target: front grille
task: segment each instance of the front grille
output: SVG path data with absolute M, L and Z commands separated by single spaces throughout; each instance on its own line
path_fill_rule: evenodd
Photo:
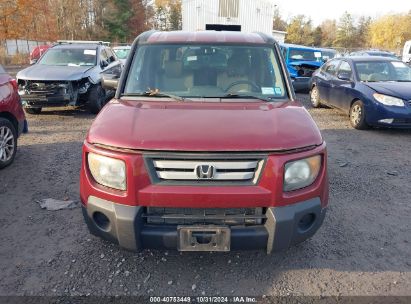
M 170 208 L 150 207 L 146 207 L 143 216 L 146 220 L 146 224 L 161 225 L 167 224 L 172 225 L 227 225 L 231 226 L 240 225 L 260 225 L 264 223 L 265 217 L 263 208 Z
M 67 82 L 29 82 L 26 88 L 29 94 L 42 94 L 46 95 L 61 94 L 66 94 L 69 86 Z
M 178 158 L 166 157 L 156 158 L 149 158 L 148 162 L 155 180 L 160 182 L 193 183 L 240 183 L 255 183 L 259 176 L 264 160 L 262 157 L 254 158 L 240 158 L 236 157 L 228 159 L 200 157 L 202 158 Z

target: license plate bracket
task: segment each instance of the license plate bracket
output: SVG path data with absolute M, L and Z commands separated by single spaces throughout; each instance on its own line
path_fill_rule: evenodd
M 178 251 L 207 251 L 226 252 L 230 251 L 231 231 L 229 227 L 223 226 L 177 226 L 178 238 Z

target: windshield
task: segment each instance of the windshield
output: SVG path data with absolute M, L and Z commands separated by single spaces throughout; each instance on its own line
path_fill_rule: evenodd
M 58 66 L 92 66 L 96 65 L 96 49 L 90 48 L 86 49 L 78 48 L 68 48 L 66 49 L 60 48 L 52 49 L 48 50 L 39 61 L 39 64 L 43 65 Z
M 290 49 L 289 54 L 289 60 L 293 60 L 300 61 L 300 60 L 307 61 L 322 61 L 322 55 L 321 51 L 308 50 L 296 49 Z
M 408 82 L 411 81 L 411 67 L 402 62 L 398 61 L 371 61 L 367 62 L 356 62 L 355 65 L 358 75 L 359 79 L 362 81 L 374 82 L 383 81 L 404 81 Z
M 118 58 L 119 59 L 126 59 L 130 51 L 130 49 L 129 48 L 125 48 L 123 49 L 113 49 L 113 50 Z
M 173 45 L 147 45 L 138 47 L 125 86 L 124 95 L 142 94 L 148 91 L 165 94 L 184 97 L 215 98 L 238 98 L 244 95 L 248 98 L 275 99 L 284 99 L 287 95 L 278 59 L 273 48 L 265 46 L 206 45 Z

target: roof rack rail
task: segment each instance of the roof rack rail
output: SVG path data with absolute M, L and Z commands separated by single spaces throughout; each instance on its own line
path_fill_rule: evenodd
M 100 41 L 92 41 L 74 40 L 57 40 L 57 43 L 60 44 L 98 44 L 103 45 L 110 46 L 110 42 Z

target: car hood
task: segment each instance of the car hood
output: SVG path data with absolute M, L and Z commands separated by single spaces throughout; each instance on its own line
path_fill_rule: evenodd
M 411 100 L 411 83 L 409 82 L 377 82 L 373 83 L 367 82 L 366 85 L 377 92 L 383 94 L 400 98 L 404 100 Z
M 45 65 L 35 64 L 17 73 L 16 79 L 32 80 L 49 81 L 71 81 L 78 80 L 84 77 L 84 73 L 95 67 L 93 66 L 51 66 Z
M 317 68 L 321 67 L 322 63 L 320 62 L 312 61 L 308 61 L 298 60 L 300 61 L 295 61 L 289 62 L 289 65 L 294 66 L 302 66 Z
M 315 123 L 304 107 L 297 102 L 257 103 L 227 103 L 167 102 L 123 101 L 113 100 L 103 109 L 90 128 L 87 138 L 88 143 L 131 149 L 173 151 L 276 151 L 296 149 L 322 144 L 323 140 Z

